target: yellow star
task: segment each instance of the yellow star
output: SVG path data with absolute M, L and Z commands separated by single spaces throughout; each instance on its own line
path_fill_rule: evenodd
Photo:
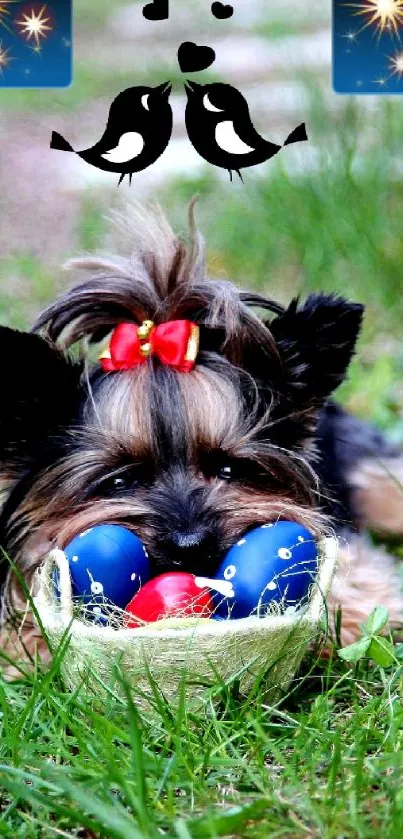
M 346 3 L 345 5 L 359 10 L 355 12 L 355 15 L 362 16 L 367 19 L 362 29 L 374 24 L 377 32 L 380 36 L 385 30 L 392 31 L 397 35 L 399 34 L 399 27 L 403 25 L 403 0 L 362 0 L 362 3 Z
M 46 5 L 43 5 L 38 13 L 32 8 L 29 14 L 22 13 L 22 19 L 16 21 L 17 25 L 21 27 L 21 34 L 25 36 L 28 41 L 32 38 L 38 47 L 40 43 L 40 38 L 45 38 L 52 29 L 50 22 L 50 17 L 44 17 L 47 11 Z
M 389 67 L 391 71 L 391 76 L 396 75 L 401 79 L 403 75 L 403 53 L 398 53 L 394 56 L 389 56 Z
M 3 76 L 3 69 L 6 68 L 12 59 L 13 58 L 9 55 L 10 51 L 10 48 L 6 49 L 7 48 L 3 48 L 1 40 L 0 41 L 0 75 Z

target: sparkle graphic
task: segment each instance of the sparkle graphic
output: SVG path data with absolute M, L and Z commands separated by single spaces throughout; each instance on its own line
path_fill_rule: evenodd
M 33 7 L 28 14 L 22 13 L 22 19 L 16 21 L 17 25 L 21 27 L 21 34 L 25 37 L 27 41 L 34 40 L 39 47 L 41 37 L 42 38 L 46 38 L 50 31 L 52 31 L 52 27 L 50 24 L 51 19 L 48 15 L 46 18 L 47 10 L 47 6 L 43 5 L 41 9 L 37 13 Z
M 399 29 L 403 24 L 403 0 L 364 0 L 360 3 L 350 3 L 345 5 L 359 10 L 353 13 L 358 16 L 362 16 L 367 19 L 361 31 L 369 26 L 374 25 L 379 37 L 386 31 L 393 32 L 399 36 Z
M 345 39 L 350 43 L 353 43 L 357 41 L 357 33 L 350 30 L 343 35 L 341 36 Z
M 12 59 L 10 55 L 9 56 L 10 50 L 10 48 L 7 49 L 3 48 L 1 40 L 0 41 L 0 74 L 2 77 L 3 73 L 3 69 L 6 68 Z
M 401 79 L 403 75 L 403 52 L 401 52 L 389 57 L 389 68 L 391 71 L 391 76 L 396 75 Z

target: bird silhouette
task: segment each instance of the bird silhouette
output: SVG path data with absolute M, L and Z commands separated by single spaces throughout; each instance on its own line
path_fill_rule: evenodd
M 185 120 L 189 139 L 199 155 L 211 164 L 228 170 L 232 182 L 232 174 L 235 170 L 242 181 L 241 169 L 261 163 L 273 157 L 286 145 L 308 140 L 304 123 L 298 126 L 287 138 L 282 146 L 271 143 L 259 135 L 252 123 L 247 102 L 241 93 L 231 85 L 223 83 L 215 83 L 203 85 L 187 80 L 185 87 L 188 99 L 186 109 Z
M 164 83 L 154 88 L 143 86 L 131 87 L 121 92 L 111 104 L 106 128 L 102 137 L 95 145 L 82 151 L 77 151 L 57 132 L 53 131 L 50 148 L 75 153 L 88 163 L 104 171 L 120 173 L 119 186 L 127 173 L 130 184 L 134 173 L 149 167 L 162 155 L 168 145 L 172 132 L 172 110 L 168 100 L 171 90 L 170 83 Z

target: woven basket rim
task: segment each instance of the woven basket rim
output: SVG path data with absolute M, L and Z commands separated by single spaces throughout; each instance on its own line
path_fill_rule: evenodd
M 292 629 L 299 626 L 318 624 L 325 607 L 326 598 L 330 588 L 336 564 L 339 544 L 336 537 L 328 536 L 320 540 L 319 545 L 320 565 L 317 579 L 312 585 L 308 606 L 304 612 L 263 617 L 252 616 L 247 618 L 220 621 L 198 618 L 161 620 L 147 626 L 134 629 L 115 629 L 111 627 L 98 627 L 84 622 L 74 616 L 70 574 L 67 556 L 59 549 L 53 549 L 46 557 L 38 577 L 38 589 L 34 602 L 40 619 L 45 630 L 69 631 L 73 635 L 90 640 L 124 642 L 131 641 L 134 645 L 163 638 L 166 640 L 183 640 L 194 636 L 215 639 L 222 637 L 238 636 L 250 633 L 263 634 L 276 629 Z M 60 581 L 61 607 L 57 601 L 51 579 L 55 567 L 59 569 Z

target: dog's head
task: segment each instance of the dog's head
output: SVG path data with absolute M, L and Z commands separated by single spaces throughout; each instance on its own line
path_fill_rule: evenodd
M 159 214 L 142 219 L 139 247 L 129 259 L 89 258 L 74 262 L 73 268 L 90 272 L 90 277 L 64 294 L 40 316 L 32 334 L 0 329 L 0 352 L 2 360 L 2 397 L 0 413 L 0 452 L 5 499 L 1 524 L 2 545 L 28 578 L 38 564 L 39 545 L 54 542 L 63 547 L 74 535 L 96 523 L 115 522 L 131 528 L 144 540 L 156 573 L 173 568 L 211 575 L 225 550 L 247 529 L 280 517 L 295 519 L 317 532 L 321 526 L 319 494 L 314 469 L 314 440 L 316 419 L 323 403 L 344 378 L 360 327 L 363 307 L 335 296 L 311 295 L 303 305 L 295 300 L 285 309 L 257 294 L 238 291 L 231 283 L 206 279 L 202 243 L 195 231 L 190 249 L 174 236 L 166 222 Z M 178 372 L 152 357 L 133 369 L 104 373 L 93 350 L 121 322 L 141 323 L 148 318 L 158 324 L 185 318 L 200 326 L 200 349 L 192 372 Z M 137 215 L 132 223 L 137 233 L 141 224 Z

